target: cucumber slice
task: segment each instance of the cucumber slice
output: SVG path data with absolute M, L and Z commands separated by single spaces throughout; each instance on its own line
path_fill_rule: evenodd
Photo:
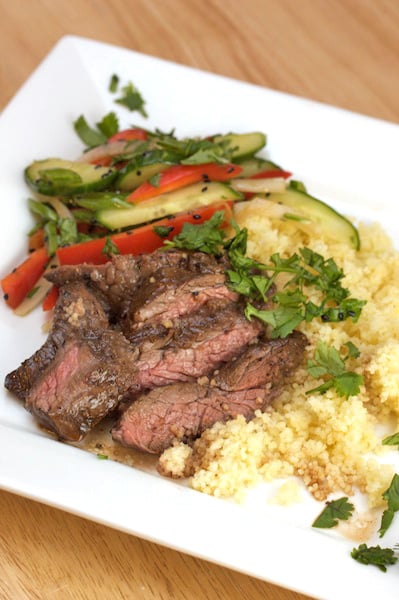
M 224 143 L 233 149 L 232 156 L 233 159 L 243 159 L 246 157 L 252 156 L 266 145 L 267 140 L 266 135 L 260 132 L 252 132 L 254 133 L 236 134 L 218 135 L 213 138 L 213 142 L 218 143 Z
M 288 188 L 285 192 L 276 194 L 272 193 L 267 199 L 294 209 L 310 220 L 318 225 L 322 231 L 325 231 L 328 236 L 345 243 L 357 250 L 360 250 L 360 241 L 359 234 L 356 228 L 350 221 L 327 204 L 298 189 L 292 189 Z
M 245 178 L 249 178 L 260 173 L 267 171 L 280 171 L 284 170 L 279 166 L 271 161 L 262 159 L 260 158 L 255 157 L 238 162 L 242 170 L 240 177 Z
M 106 191 L 107 192 L 94 192 L 74 197 L 70 199 L 70 203 L 72 206 L 76 206 L 87 209 L 91 211 L 97 211 L 105 209 L 122 208 L 131 208 L 131 203 L 126 202 L 127 192 L 126 194 Z
M 122 169 L 116 182 L 116 188 L 125 191 L 132 191 L 151 177 L 166 169 L 170 166 L 179 162 L 179 157 L 172 153 L 166 152 L 162 150 L 153 150 L 143 153 L 131 161 Z
M 243 195 L 223 183 L 213 182 L 205 184 L 201 182 L 183 188 L 134 205 L 129 209 L 124 208 L 108 210 L 101 210 L 96 213 L 96 220 L 103 225 L 112 230 L 140 224 L 162 218 L 166 216 L 190 210 L 215 203 L 222 200 L 231 200 L 235 201 L 243 199 Z
M 63 195 L 70 195 L 105 189 L 113 182 L 117 175 L 117 171 L 110 167 L 104 167 L 78 162 L 69 161 L 56 158 L 51 158 L 34 162 L 25 169 L 25 180 L 31 188 L 38 193 L 50 196 Z

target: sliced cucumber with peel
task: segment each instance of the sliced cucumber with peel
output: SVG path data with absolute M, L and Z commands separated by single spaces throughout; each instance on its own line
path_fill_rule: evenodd
M 135 189 L 150 178 L 179 162 L 179 158 L 174 154 L 159 150 L 152 150 L 141 155 L 129 162 L 124 168 L 120 170 L 116 183 L 116 188 L 125 191 L 131 191 Z
M 357 250 L 360 250 L 360 241 L 359 234 L 355 226 L 349 220 L 327 204 L 298 189 L 293 189 L 287 188 L 285 192 L 272 194 L 268 195 L 267 199 L 291 208 L 308 219 L 315 224 L 330 237 L 347 244 Z
M 105 167 L 55 158 L 51 158 L 34 162 L 25 169 L 25 179 L 29 186 L 35 191 L 41 194 L 49 196 L 66 195 L 71 195 L 94 191 L 102 190 L 110 186 L 117 176 L 117 171 L 111 167 Z
M 240 177 L 245 178 L 249 178 L 264 172 L 269 171 L 284 171 L 281 167 L 271 161 L 256 157 L 251 158 L 241 161 L 237 161 L 242 170 Z
M 174 214 L 183 212 L 205 206 L 210 205 L 223 200 L 230 200 L 237 201 L 242 199 L 243 195 L 225 184 L 217 182 L 212 182 L 205 184 L 202 182 L 187 186 L 181 189 L 158 196 L 152 199 L 141 202 L 129 208 L 121 208 L 106 210 L 101 210 L 96 213 L 96 220 L 103 225 L 112 230 L 119 229 L 148 222 Z
M 253 133 L 236 134 L 218 135 L 213 138 L 213 143 L 225 143 L 227 148 L 228 149 L 232 149 L 232 160 L 243 159 L 252 156 L 266 145 L 267 140 L 266 135 L 260 132 L 251 132 Z

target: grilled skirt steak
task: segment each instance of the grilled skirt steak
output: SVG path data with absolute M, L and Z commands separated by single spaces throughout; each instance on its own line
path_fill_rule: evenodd
M 212 379 L 202 383 L 177 383 L 161 388 L 156 388 L 142 395 L 128 407 L 113 430 L 113 438 L 124 445 L 157 455 L 173 444 L 175 440 L 191 441 L 216 422 L 226 421 L 241 414 L 248 420 L 253 417 L 256 410 L 265 408 L 280 392 L 285 378 L 291 374 L 301 363 L 306 342 L 306 337 L 297 332 L 286 338 L 263 342 L 250 346 L 234 361 L 225 365 Z
M 26 408 L 34 414 L 41 424 L 57 433 L 61 438 L 76 441 L 80 439 L 107 414 L 116 407 L 129 386 L 132 371 L 135 372 L 135 354 L 131 346 L 121 333 L 110 329 L 106 314 L 99 298 L 82 283 L 77 282 L 62 287 L 56 309 L 53 327 L 48 339 L 40 350 L 17 369 L 6 377 L 5 386 L 24 400 Z

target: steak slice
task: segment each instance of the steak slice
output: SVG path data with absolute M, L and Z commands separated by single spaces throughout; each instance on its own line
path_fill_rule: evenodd
M 245 317 L 241 303 L 230 304 L 221 310 L 215 310 L 211 302 L 196 312 L 178 321 L 174 327 L 169 328 L 162 325 L 154 326 L 150 324 L 140 329 L 128 339 L 140 349 L 136 365 L 138 370 L 135 379 L 135 383 L 131 387 L 131 393 L 156 386 L 164 386 L 177 381 L 192 381 L 201 376 L 211 372 L 238 355 L 247 344 L 256 340 L 264 328 L 261 322 L 257 320 L 248 321 Z
M 175 440 L 189 441 L 195 438 L 216 422 L 224 422 L 241 414 L 248 420 L 252 418 L 257 409 L 263 409 L 280 393 L 285 378 L 293 372 L 301 363 L 306 342 L 306 337 L 296 332 L 284 339 L 277 339 L 256 344 L 247 348 L 236 361 L 226 364 L 213 378 L 202 385 L 198 383 L 177 383 L 161 388 L 156 388 L 141 396 L 127 408 L 112 431 L 113 439 L 126 446 L 157 455 L 172 445 Z
M 67 283 L 82 281 L 91 285 L 103 293 L 110 305 L 112 310 L 118 314 L 123 314 L 135 294 L 140 286 L 140 282 L 147 282 L 152 277 L 161 280 L 159 274 L 168 269 L 176 269 L 175 275 L 170 274 L 172 283 L 180 273 L 189 274 L 212 273 L 224 271 L 226 258 L 218 259 L 212 256 L 199 252 L 183 252 L 179 250 L 168 250 L 166 251 L 156 251 L 150 254 L 137 256 L 129 255 L 113 255 L 112 260 L 102 265 L 83 264 L 79 265 L 65 265 L 52 270 L 46 275 L 47 279 L 59 288 Z
M 61 288 L 53 327 L 48 339 L 42 348 L 16 370 L 6 377 L 6 387 L 24 399 L 26 408 L 35 415 L 41 424 L 54 431 L 63 439 L 78 441 L 96 424 L 106 415 L 116 407 L 129 386 L 136 356 L 131 346 L 121 333 L 110 329 L 104 309 L 99 298 L 82 283 L 72 283 Z

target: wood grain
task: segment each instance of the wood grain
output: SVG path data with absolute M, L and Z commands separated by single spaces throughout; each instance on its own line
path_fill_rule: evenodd
M 62 35 L 73 34 L 86 36 L 217 73 L 339 106 L 375 117 L 399 122 L 399 35 L 399 3 L 395 0 L 282 0 L 223 0 L 164 0 L 157 2 L 149 0 L 0 0 L 0 108 L 4 107 L 27 77 Z M 226 598 L 233 600 L 272 598 L 278 600 L 300 600 L 304 596 L 176 552 L 8 493 L 0 492 L 0 599 L 96 599 L 100 598 L 157 600 L 166 599 L 186 600 Z

